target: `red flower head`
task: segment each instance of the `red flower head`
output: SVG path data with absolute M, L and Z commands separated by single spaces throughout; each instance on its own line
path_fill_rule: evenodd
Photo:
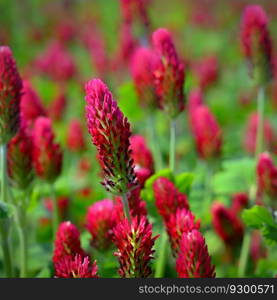
M 5 144 L 15 135 L 19 128 L 20 124 L 20 100 L 22 92 L 22 81 L 19 74 L 17 70 L 16 64 L 11 51 L 9 47 L 5 46 L 0 46 L 0 144 Z
M 175 257 L 178 255 L 180 248 L 180 243 L 183 233 L 186 233 L 193 230 L 194 229 L 198 230 L 200 227 L 200 221 L 195 221 L 195 217 L 194 216 L 190 211 L 185 208 L 181 208 L 183 209 L 177 209 L 176 213 L 171 214 L 169 219 L 166 223 L 166 227 L 168 235 L 170 240 L 172 252 Z
M 257 166 L 257 182 L 259 190 L 269 195 L 270 197 L 275 198 L 277 195 L 277 167 L 275 166 L 273 161 L 269 153 L 264 152 L 260 154 Z
M 119 45 L 118 53 L 117 53 L 115 57 L 115 61 L 113 62 L 115 69 L 116 69 L 125 65 L 129 66 L 130 61 L 137 46 L 138 42 L 134 36 L 133 35 L 131 26 L 127 23 L 123 23 L 120 28 Z
M 195 72 L 198 79 L 199 85 L 201 89 L 205 89 L 207 88 L 215 82 L 217 81 L 218 77 L 218 61 L 216 56 L 208 56 L 201 61 L 195 64 Z
M 257 130 L 259 121 L 259 115 L 255 112 L 250 115 L 247 124 L 244 140 L 244 147 L 247 152 L 251 154 L 255 154 Z M 270 120 L 265 119 L 264 122 L 263 128 L 263 132 L 265 147 L 269 150 L 275 149 L 274 148 L 275 144 L 275 135 L 272 127 L 269 121 Z
M 153 158 L 151 151 L 148 147 L 146 141 L 144 137 L 140 135 L 134 135 L 130 137 L 131 151 L 132 149 L 132 155 L 135 165 L 146 168 L 152 171 L 153 171 L 154 167 L 154 163 Z
M 77 119 L 74 119 L 70 121 L 67 138 L 67 145 L 70 150 L 74 152 L 80 152 L 84 150 L 85 150 L 86 146 L 85 143 L 85 139 L 83 133 L 82 125 L 81 124 Z
M 191 90 L 188 96 L 188 110 L 190 114 L 198 107 L 202 105 L 204 105 L 203 97 L 203 93 L 201 89 L 197 88 L 192 90 Z
M 47 114 L 45 108 L 44 108 L 38 95 L 31 85 L 28 81 L 23 81 L 23 91 L 21 99 L 20 108 L 21 116 L 24 121 L 26 121 L 27 125 L 29 125 L 33 126 L 35 120 L 40 116 L 46 116 Z
M 213 278 L 216 276 L 215 272 L 215 268 L 211 262 L 211 258 L 208 252 L 207 246 L 204 238 L 198 230 L 194 229 L 191 231 L 183 234 L 181 241 L 180 248 L 180 252 L 178 257 L 176 261 L 176 268 L 179 278 Z
M 37 59 L 36 64 L 37 68 L 43 73 L 50 77 L 52 79 L 56 81 L 66 81 L 70 79 L 75 75 L 76 71 L 76 67 L 73 59 L 71 55 L 65 48 L 63 44 L 59 42 L 55 42 L 50 45 L 42 55 Z
M 139 181 L 141 183 L 142 187 L 149 176 L 150 177 L 153 174 L 154 170 L 154 163 L 152 154 L 150 149 L 149 149 L 143 136 L 139 135 L 133 135 L 130 139 L 131 148 L 132 152 L 132 157 L 134 161 L 135 167 L 135 172 Z
M 67 98 L 64 92 L 61 92 L 50 104 L 48 108 L 48 113 L 50 117 L 53 121 L 59 121 L 62 119 L 66 109 L 68 101 L 67 102 Z
M 153 186 L 154 194 L 156 201 L 156 205 L 158 209 L 159 213 L 163 218 L 166 223 L 169 219 L 171 215 L 176 213 L 177 209 L 183 209 L 181 208 L 189 209 L 189 205 L 188 203 L 187 196 L 178 191 L 178 190 L 171 181 L 164 177 L 160 177 L 154 182 Z
M 33 140 L 34 142 L 33 159 L 35 170 L 37 175 L 43 179 L 50 182 L 54 181 L 59 175 L 61 173 L 62 163 L 62 158 L 63 156 L 59 145 L 54 142 L 54 135 L 50 119 L 43 117 L 38 117 L 35 123 L 34 130 L 34 136 Z
M 155 52 L 148 48 L 144 47 L 138 47 L 134 53 L 131 63 L 131 70 L 134 83 L 139 102 L 142 107 L 147 108 L 153 108 L 157 107 L 158 102 L 157 95 L 155 90 L 154 79 L 153 73 L 154 67 L 158 62 L 158 57 Z
M 191 119 L 192 121 L 192 131 L 196 145 L 197 151 L 201 158 L 205 159 L 209 159 L 216 156 L 220 155 L 222 143 L 222 132 L 213 114 L 209 111 L 208 107 L 202 105 L 194 109 Z
M 247 194 L 245 193 L 237 193 L 233 195 L 232 200 L 232 208 L 231 206 L 232 211 L 236 214 L 240 212 L 245 208 L 247 207 L 249 202 L 249 198 Z
M 28 133 L 25 127 L 21 123 L 21 127 L 17 133 L 10 141 L 8 144 L 8 150 L 7 163 L 9 176 L 11 179 L 12 184 L 18 188 L 23 190 L 27 188 L 32 182 L 34 177 L 34 174 L 32 162 L 32 158 L 33 144 L 31 136 Z
M 245 9 L 242 17 L 241 26 L 241 39 L 242 49 L 244 54 L 249 61 L 251 68 L 251 72 L 254 78 L 256 78 L 258 82 L 263 83 L 267 81 L 271 78 L 272 72 L 272 44 L 270 36 L 268 29 L 268 20 L 266 14 L 261 6 L 257 5 L 248 5 Z
M 212 221 L 214 228 L 215 231 L 218 235 L 224 242 L 227 246 L 233 246 L 240 242 L 242 239 L 244 230 L 243 226 L 241 222 L 236 215 L 232 210 L 228 210 L 223 204 L 219 203 L 216 202 L 212 207 Z
M 184 64 L 179 60 L 171 35 L 167 29 L 161 28 L 153 32 L 152 39 L 153 45 L 156 52 L 160 59 L 156 65 L 153 72 L 155 80 L 156 92 L 159 98 L 159 104 L 160 108 L 164 110 L 169 114 L 171 118 L 175 118 L 180 112 L 184 110 L 184 90 L 183 92 L 185 75 L 184 72 Z
M 148 0 L 120 0 L 122 17 L 124 22 L 129 24 L 133 22 L 136 18 L 141 20 L 142 24 L 147 28 L 149 28 L 149 19 L 147 11 L 147 6 L 150 1 Z
M 70 222 L 68 221 L 67 221 L 60 224 L 56 234 L 55 247 L 54 249 L 53 260 L 54 265 L 59 262 L 64 258 L 68 257 L 72 257 L 73 258 L 76 254 L 80 254 L 83 257 L 87 256 L 86 255 L 84 251 L 81 247 L 80 240 L 80 234 L 76 226 Z
M 95 260 L 93 264 L 91 264 L 88 256 L 84 257 L 78 254 L 77 253 L 74 257 L 68 256 L 70 257 L 63 257 L 60 261 L 55 264 L 55 273 L 56 277 L 61 278 L 98 278 L 97 272 L 98 268 Z
M 193 122 L 193 116 L 194 112 L 199 106 L 204 105 L 203 96 L 201 89 L 197 88 L 192 90 L 191 90 L 188 96 L 188 119 L 191 130 L 193 130 L 194 127 Z
M 86 97 L 85 97 L 87 104 L 86 108 L 87 114 L 87 120 L 89 132 L 92 137 L 92 141 L 97 148 L 98 152 L 98 156 L 102 166 L 104 175 L 104 179 L 102 183 L 108 191 L 110 191 L 116 194 L 121 194 L 126 192 L 130 186 L 136 184 L 136 176 L 135 178 L 133 159 L 131 158 L 130 141 L 129 141 L 131 134 L 130 125 L 127 119 L 120 110 L 107 87 L 100 79 L 95 79 L 89 81 L 86 85 Z
M 134 170 L 135 170 L 135 173 L 139 183 L 141 186 L 142 187 L 143 187 L 146 181 L 153 173 L 152 171 L 146 168 L 143 168 L 136 166 Z
M 153 254 L 154 252 L 153 248 L 155 241 L 157 237 L 152 238 L 152 227 L 149 223 L 145 217 L 139 218 L 141 219 L 135 218 L 132 219 L 131 223 L 126 219 L 122 220 L 113 230 L 114 234 L 114 242 L 118 249 L 115 253 L 119 261 L 120 266 L 119 273 L 121 277 L 128 278 L 143 278 L 151 276 L 152 271 L 150 266 L 150 262 L 153 258 Z
M 102 250 L 106 249 L 110 247 L 112 243 L 112 237 L 113 233 L 112 230 L 115 225 L 115 221 L 113 216 L 114 208 L 115 210 L 115 205 L 113 201 L 109 199 L 105 199 L 92 204 L 88 209 L 86 220 L 86 227 L 92 236 L 91 245 L 96 248 Z
M 61 196 L 57 198 L 58 208 L 59 213 L 60 217 L 62 220 L 65 219 L 67 214 L 70 202 L 70 200 L 68 197 L 64 196 Z M 53 202 L 51 198 L 46 198 L 44 202 L 44 204 L 47 210 L 52 213 L 53 209 Z

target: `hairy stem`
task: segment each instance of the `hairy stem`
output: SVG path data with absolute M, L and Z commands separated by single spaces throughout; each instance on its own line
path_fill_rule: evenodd
M 176 171 L 175 170 L 175 157 L 176 139 L 176 120 L 172 119 L 174 120 L 171 120 L 170 129 L 170 143 L 169 160 L 169 166 L 172 172 Z
M 263 150 L 263 142 L 264 136 L 263 138 L 264 126 L 264 102 L 265 94 L 264 87 L 261 86 L 258 91 L 257 105 L 258 117 L 258 123 L 256 139 L 256 146 L 255 155 L 257 161 L 259 155 Z
M 52 222 L 53 236 L 53 240 L 55 240 L 56 233 L 59 225 L 59 213 L 57 197 L 56 196 L 54 186 L 55 185 L 51 184 L 48 186 L 50 187 L 50 191 L 53 205 L 52 216 Z
M 122 200 L 125 217 L 129 220 L 130 223 L 131 221 L 129 206 L 127 197 L 127 193 L 123 193 L 122 196 Z
M 155 168 L 156 172 L 157 170 L 161 170 L 163 167 L 162 157 L 161 155 L 160 146 L 157 138 L 156 136 L 155 119 L 153 114 L 149 119 L 148 132 L 151 149 L 154 155 Z

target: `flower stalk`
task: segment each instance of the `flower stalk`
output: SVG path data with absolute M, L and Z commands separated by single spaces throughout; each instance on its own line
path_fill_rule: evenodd
M 18 233 L 20 246 L 20 277 L 25 279 L 28 275 L 28 246 L 26 217 L 26 212 L 25 214 L 26 207 L 24 206 L 17 206 L 16 209 L 16 213 L 15 217 L 16 225 Z
M 172 119 L 170 125 L 170 144 L 169 161 L 169 166 L 172 172 L 174 173 L 175 169 L 175 158 L 176 138 L 176 120 L 174 119 Z
M 259 119 L 258 117 L 258 124 L 256 140 L 256 146 L 255 157 L 257 161 L 259 155 L 263 150 L 263 139 L 264 129 L 263 131 L 264 125 L 264 105 L 265 91 L 263 86 L 261 86 L 258 91 L 257 106 Z

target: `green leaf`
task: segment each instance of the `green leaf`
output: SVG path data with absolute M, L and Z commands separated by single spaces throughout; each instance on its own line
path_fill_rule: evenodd
M 264 225 L 273 226 L 277 226 L 274 221 L 272 216 L 269 211 L 265 207 L 257 205 L 255 205 L 249 209 L 245 209 L 242 214 L 242 217 L 247 226 L 254 229 L 261 229 Z
M 37 275 L 36 278 L 49 278 L 51 275 L 51 273 L 48 267 L 46 267 L 42 269 L 41 270 Z
M 153 183 L 160 177 L 165 177 L 169 179 L 170 181 L 175 182 L 174 176 L 171 170 L 169 169 L 164 169 L 154 174 L 149 178 L 147 180 L 145 183 L 144 189 L 142 191 L 142 196 L 146 201 L 150 201 L 153 202 L 154 200 Z
M 142 119 L 143 117 L 143 112 L 140 106 L 139 105 L 135 90 L 134 85 L 132 81 L 130 81 L 123 84 L 119 87 L 117 92 L 118 96 L 118 98 L 117 96 L 119 106 L 123 113 L 128 118 L 130 122 L 134 122 Z
M 267 243 L 267 244 L 272 246 L 276 244 L 277 242 L 277 226 L 272 226 L 268 225 L 270 226 L 264 226 L 261 230 L 262 234 L 265 239 Z
M 179 191 L 184 194 L 189 195 L 190 191 L 194 178 L 194 174 L 185 172 L 180 174 L 175 177 L 175 184 Z
M 267 243 L 270 245 L 275 245 L 277 242 L 277 224 L 274 220 L 272 215 L 269 211 L 269 210 L 264 207 L 256 205 L 252 207 L 252 208 L 244 210 L 242 214 L 242 217 L 245 223 L 251 228 L 260 230 Z
M 250 158 L 241 158 L 243 159 L 229 160 L 223 162 L 223 171 L 219 172 L 213 176 L 212 186 L 215 194 L 224 194 L 230 195 L 237 192 L 245 191 L 254 181 L 255 167 L 255 163 L 254 159 Z

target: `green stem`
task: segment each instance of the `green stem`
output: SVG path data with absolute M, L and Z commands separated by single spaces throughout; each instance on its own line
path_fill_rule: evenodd
M 125 217 L 129 220 L 127 221 L 131 222 L 130 212 L 129 207 L 127 196 L 127 193 L 123 193 L 122 196 L 122 200 Z
M 162 230 L 161 238 L 158 250 L 158 257 L 155 270 L 155 277 L 157 278 L 161 278 L 163 277 L 166 263 L 166 260 L 168 252 L 168 244 L 167 246 L 168 238 L 165 229 Z M 176 120 L 172 119 L 170 125 L 170 140 L 169 161 L 169 167 L 174 174 L 175 168 L 175 158 L 176 138 Z
M 7 278 L 8 277 L 12 277 L 13 273 L 12 263 L 11 258 L 9 243 L 10 221 L 9 219 L 3 219 L 0 223 L 0 233 L 2 237 L 2 241 L 1 243 L 3 254 L 4 266 Z M 4 145 L 1 145 L 0 153 L 1 173 L 1 200 L 4 202 L 8 202 L 8 196 L 7 198 L 8 193 L 7 170 L 7 147 L 4 143 Z
M 256 146 L 255 157 L 256 163 L 257 163 L 259 155 L 263 150 L 263 146 L 264 112 L 264 105 L 265 91 L 263 86 L 261 86 L 258 91 L 257 105 L 258 117 L 258 124 L 256 140 Z M 247 231 L 244 235 L 241 250 L 239 261 L 238 274 L 239 277 L 244 277 L 246 272 L 250 248 L 251 238 L 250 232 Z M 249 192 L 250 201 L 254 203 L 255 195 L 255 188 L 251 185 Z
M 28 264 L 27 266 L 28 258 L 28 248 L 27 233 L 25 207 L 19 206 L 16 209 L 16 223 L 19 237 L 20 247 L 20 277 L 22 278 L 26 278 L 28 273 L 27 268 L 28 270 Z
M 172 172 L 176 171 L 175 170 L 175 157 L 176 139 L 176 121 L 173 119 L 172 118 L 170 125 L 170 144 L 169 161 L 169 166 Z
M 207 209 L 209 209 L 212 201 L 212 196 L 211 183 L 213 172 L 212 166 L 212 162 L 210 160 L 210 162 L 208 161 L 206 165 L 206 176 L 205 180 L 204 195 L 204 202 L 207 206 Z
M 245 273 L 247 265 L 248 257 L 249 257 L 249 253 L 251 238 L 250 232 L 247 231 L 244 236 L 242 246 L 239 260 L 238 273 L 238 277 L 245 277 Z
M 53 236 L 53 240 L 55 240 L 56 233 L 59 225 L 59 213 L 57 197 L 56 198 L 54 186 L 55 185 L 51 184 L 49 185 L 50 189 L 53 206 L 52 217 L 52 222 Z
M 161 238 L 158 249 L 159 249 L 159 253 L 158 259 L 156 264 L 155 273 L 155 278 L 162 278 L 164 274 L 166 259 L 168 251 L 168 239 L 166 231 L 163 229 L 161 236 Z
M 257 107 L 258 115 L 258 125 L 256 139 L 256 148 L 255 155 L 257 161 L 259 155 L 263 150 L 263 141 L 264 115 L 264 102 L 265 94 L 264 87 L 261 86 L 258 91 Z
M 160 146 L 157 138 L 156 137 L 155 122 L 155 118 L 153 113 L 149 119 L 148 131 L 149 139 L 149 140 L 151 144 L 151 149 L 154 155 L 155 166 L 155 170 L 161 170 L 163 167 L 162 157 L 161 155 Z
M 3 260 L 5 272 L 7 277 L 10 278 L 11 278 L 13 274 L 12 267 L 10 251 L 9 243 L 9 239 L 10 223 L 9 225 L 10 220 L 8 219 L 3 219 L 1 220 L 0 221 L 0 234 L 2 238 L 1 240 L 1 244 L 3 256 Z

